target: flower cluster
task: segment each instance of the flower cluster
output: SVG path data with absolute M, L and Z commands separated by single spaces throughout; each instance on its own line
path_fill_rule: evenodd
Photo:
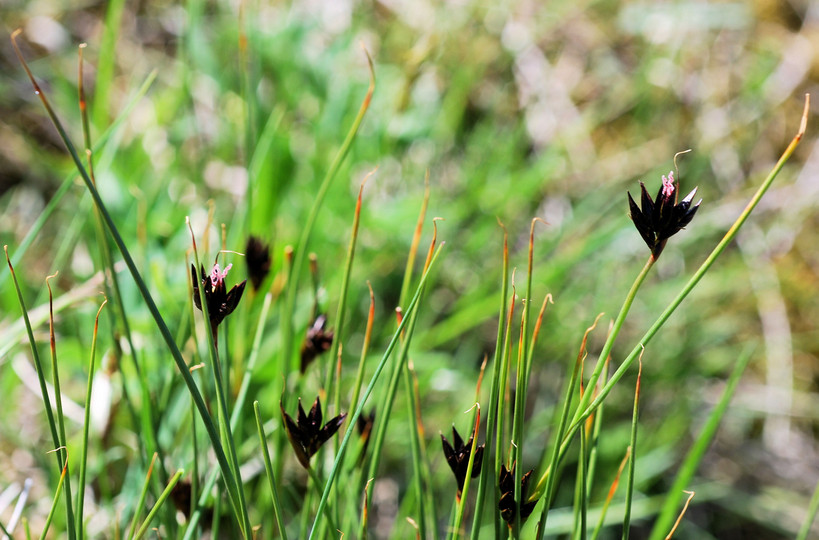
M 228 265 L 221 271 L 218 263 L 213 266 L 211 273 L 207 275 L 203 265 L 200 270 L 200 277 L 197 278 L 195 266 L 191 265 L 191 271 L 193 287 L 193 299 L 197 308 L 201 311 L 202 307 L 199 289 L 200 283 L 203 288 L 211 329 L 215 340 L 217 326 L 230 314 L 234 311 L 242 297 L 246 284 L 246 280 L 234 286 L 228 291 L 225 284 L 225 278 L 232 265 Z
M 458 485 L 457 494 L 457 498 L 460 499 L 463 488 L 466 478 L 469 460 L 474 440 L 474 433 L 470 436 L 469 440 L 465 443 L 453 425 L 452 429 L 454 445 L 449 443 L 442 433 L 441 436 L 444 455 L 450 468 L 455 476 Z M 472 478 L 476 478 L 480 473 L 481 469 L 484 445 L 480 445 L 475 448 L 475 453 L 471 475 Z
M 260 238 L 253 236 L 249 236 L 245 248 L 245 259 L 249 278 L 254 291 L 258 290 L 270 271 L 272 261 L 271 260 L 269 245 L 263 242 Z
M 280 407 L 288 438 L 301 465 L 306 468 L 310 467 L 310 458 L 319 450 L 322 445 L 334 435 L 343 423 L 346 414 L 341 414 L 330 420 L 322 426 L 323 416 L 319 397 L 317 397 L 309 413 L 306 415 L 299 398 L 297 423 L 285 411 L 283 406 L 280 402 Z
M 514 488 L 515 470 L 516 464 L 513 463 L 511 469 L 507 469 L 503 464 L 501 470 L 499 477 L 499 486 L 501 494 L 498 505 L 501 515 L 510 527 L 515 523 L 515 513 L 518 506 L 514 498 Z M 537 502 L 536 500 L 521 504 L 519 512 L 520 522 L 523 523 L 529 516 L 533 510 Z M 533 470 L 533 468 L 523 475 L 521 479 L 521 487 L 520 491 L 522 500 L 526 499 L 527 486 Z
M 667 240 L 686 226 L 693 218 L 702 200 L 691 206 L 692 201 L 698 188 L 691 191 L 681 202 L 677 203 L 678 187 L 674 182 L 673 171 L 667 176 L 662 176 L 662 185 L 655 199 L 651 199 L 643 183 L 641 181 L 641 208 L 637 205 L 628 192 L 630 216 L 640 234 L 650 249 L 654 260 L 658 259 L 665 246 Z
M 308 329 L 300 351 L 301 365 L 300 363 L 301 372 L 304 373 L 307 367 L 316 357 L 330 349 L 334 335 L 333 330 L 326 330 L 327 318 L 325 315 L 321 314 L 316 317 L 313 323 Z

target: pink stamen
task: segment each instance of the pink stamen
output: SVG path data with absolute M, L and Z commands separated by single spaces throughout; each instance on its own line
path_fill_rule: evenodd
M 669 199 L 673 197 L 676 189 L 674 183 L 673 170 L 671 173 L 670 171 L 667 179 L 666 176 L 662 176 L 663 185 L 662 194 L 663 198 Z
M 228 264 L 221 273 L 218 263 L 213 265 L 214 266 L 210 277 L 213 289 L 217 287 L 224 282 L 224 280 L 227 275 L 229 270 L 232 268 L 232 264 Z

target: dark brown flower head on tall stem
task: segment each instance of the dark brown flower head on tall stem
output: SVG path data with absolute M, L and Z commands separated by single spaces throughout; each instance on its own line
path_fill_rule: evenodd
M 515 523 L 515 513 L 518 505 L 514 499 L 514 495 L 515 463 L 509 470 L 502 464 L 499 479 L 500 498 L 498 505 L 501 515 L 510 527 Z M 528 518 L 538 501 L 524 502 L 520 507 L 520 520 L 521 524 Z M 521 498 L 526 501 L 527 485 L 533 471 L 533 468 L 523 475 L 521 479 Z
M 246 280 L 234 286 L 228 291 L 225 284 L 225 278 L 232 265 L 228 265 L 221 271 L 218 263 L 213 266 L 210 275 L 206 274 L 204 267 L 201 267 L 200 278 L 197 279 L 195 267 L 191 264 L 191 271 L 193 286 L 193 298 L 196 306 L 201 312 L 202 308 L 199 290 L 199 286 L 201 282 L 207 304 L 210 326 L 215 339 L 218 325 L 230 314 L 234 311 L 240 301 L 246 284 Z
M 322 314 L 317 316 L 310 328 L 308 328 L 300 353 L 301 361 L 301 372 L 304 373 L 307 367 L 316 357 L 330 349 L 333 340 L 334 334 L 332 330 L 326 330 L 327 317 Z
M 662 185 L 655 199 L 651 199 L 644 185 L 641 181 L 641 208 L 635 203 L 629 191 L 628 195 L 630 211 L 630 217 L 644 240 L 650 249 L 654 260 L 658 259 L 668 239 L 686 226 L 693 218 L 702 200 L 691 206 L 692 201 L 698 188 L 691 191 L 681 202 L 677 203 L 678 193 L 678 187 L 674 182 L 673 171 L 667 176 L 662 177 Z
M 451 445 L 442 433 L 440 434 L 442 442 L 443 451 L 448 464 L 456 479 L 458 487 L 457 492 L 457 498 L 460 499 L 465 481 L 471 452 L 474 439 L 474 433 L 470 436 L 469 440 L 465 443 L 453 425 L 452 429 L 453 437 L 453 444 Z M 472 478 L 476 478 L 480 474 L 484 449 L 484 445 L 480 445 L 475 448 L 475 453 L 471 475 Z
M 319 397 L 317 397 L 309 413 L 305 414 L 299 398 L 298 411 L 298 422 L 294 421 L 285 411 L 283 406 L 280 402 L 280 407 L 288 438 L 296 454 L 297 459 L 303 467 L 310 468 L 310 459 L 319 449 L 322 445 L 334 435 L 343 423 L 346 414 L 341 414 L 330 420 L 322 426 L 322 411 Z
M 270 246 L 259 238 L 254 236 L 249 236 L 245 248 L 245 259 L 247 266 L 248 277 L 254 290 L 258 290 L 264 280 L 270 272 L 271 264 Z

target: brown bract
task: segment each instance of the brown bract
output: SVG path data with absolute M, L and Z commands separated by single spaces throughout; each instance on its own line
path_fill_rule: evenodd
M 245 248 L 245 258 L 247 269 L 249 279 L 254 290 L 258 290 L 262 283 L 269 273 L 272 264 L 270 253 L 269 245 L 263 242 L 260 238 L 253 236 L 249 236 Z
M 453 425 L 452 431 L 453 433 L 453 445 L 449 443 L 442 433 L 441 436 L 443 451 L 448 464 L 456 478 L 458 486 L 457 497 L 460 498 L 466 478 L 467 471 L 474 438 L 474 433 L 470 436 L 469 440 L 465 443 Z M 472 479 L 480 475 L 484 445 L 480 445 L 475 448 L 475 453 L 471 475 Z
M 301 361 L 300 368 L 303 374 L 307 367 L 316 357 L 330 349 L 334 335 L 333 331 L 326 329 L 327 318 L 323 314 L 317 316 L 312 325 L 308 329 L 300 351 L 300 357 Z
M 509 470 L 502 464 L 499 479 L 499 488 L 501 493 L 498 505 L 502 518 L 511 526 L 515 523 L 515 513 L 518 506 L 514 498 L 515 463 Z M 520 522 L 523 523 L 529 516 L 533 510 L 538 501 L 531 501 L 520 505 Z M 529 480 L 533 471 L 533 468 L 523 475 L 521 479 L 521 498 L 525 500 Z
M 668 239 L 682 229 L 692 220 L 700 205 L 701 199 L 692 208 L 691 203 L 696 193 L 697 188 L 691 191 L 681 202 L 677 203 L 678 187 L 674 181 L 673 172 L 670 172 L 668 178 L 662 177 L 663 183 L 655 199 L 651 199 L 644 185 L 641 181 L 641 208 L 636 204 L 629 192 L 628 196 L 630 211 L 630 217 L 652 253 L 654 260 L 658 259 Z
M 234 311 L 242 297 L 246 283 L 246 280 L 234 286 L 228 292 L 224 280 L 231 265 L 227 266 L 223 271 L 219 272 L 219 265 L 215 264 L 211 274 L 207 275 L 203 266 L 201 267 L 200 278 L 197 279 L 195 267 L 191 264 L 191 273 L 193 285 L 193 298 L 196 306 L 201 312 L 202 306 L 199 291 L 200 283 L 203 288 L 204 295 L 207 305 L 209 320 L 214 336 L 217 327 L 225 318 Z
M 310 468 L 310 458 L 318 451 L 321 446 L 335 434 L 343 423 L 346 414 L 341 414 L 330 420 L 322 426 L 322 413 L 320 399 L 317 397 L 309 413 L 306 415 L 299 398 L 298 411 L 298 422 L 294 421 L 285 411 L 283 406 L 280 402 L 280 407 L 288 438 L 296 454 L 297 459 L 303 467 Z

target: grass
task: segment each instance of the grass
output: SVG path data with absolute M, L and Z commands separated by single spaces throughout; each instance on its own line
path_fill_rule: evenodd
M 9 164 L 0 178 L 1 242 L 8 247 L 9 270 L 0 272 L 0 392 L 0 523 L 13 538 L 43 534 L 77 537 L 339 537 L 625 537 L 732 538 L 757 530 L 765 538 L 809 537 L 818 499 L 810 462 L 816 418 L 801 403 L 816 396 L 811 360 L 819 350 L 812 324 L 816 277 L 811 239 L 816 213 L 810 194 L 812 127 L 787 146 L 799 126 L 799 99 L 812 82 L 809 70 L 788 79 L 784 69 L 806 65 L 800 13 L 780 12 L 760 18 L 738 5 L 688 5 L 640 11 L 608 1 L 523 14 L 521 4 L 503 8 L 381 5 L 315 16 L 296 6 L 214 5 L 193 1 L 182 7 L 112 3 L 100 11 L 80 7 L 36 20 L 37 7 L 4 7 L 4 18 L 26 29 L 17 38 L 39 96 L 18 63 L 4 69 L 2 156 Z M 697 184 L 704 201 L 694 220 L 653 259 L 629 219 L 626 190 L 636 193 L 640 178 L 654 194 L 676 151 L 690 147 L 676 174 L 685 193 Z M 271 267 L 258 288 L 248 282 L 238 303 L 223 319 L 202 281 L 196 310 L 189 266 L 230 265 L 225 292 L 247 277 L 246 240 L 252 234 L 270 245 Z M 316 429 L 347 413 L 337 434 L 287 431 L 282 418 L 318 396 L 324 414 Z M 453 427 L 476 436 L 464 459 L 461 499 L 438 440 Z M 309 345 L 320 353 L 302 369 L 305 336 L 321 314 L 329 323 Z M 66 42 L 50 42 L 32 21 L 69 30 Z M 51 363 L 41 362 L 49 322 Z M 78 78 L 76 45 L 87 40 Z M 501 466 L 511 471 L 508 485 L 498 486 Z M 375 415 L 367 438 L 357 427 Z M 309 454 L 300 464 L 293 439 Z M 479 472 L 474 450 L 485 445 Z

